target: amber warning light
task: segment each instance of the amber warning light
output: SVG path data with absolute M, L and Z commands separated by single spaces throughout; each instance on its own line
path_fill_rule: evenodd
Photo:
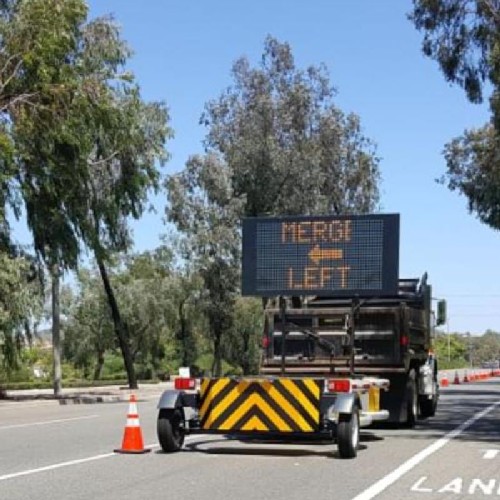
M 355 294 L 360 296 L 391 295 L 397 293 L 399 246 L 399 214 L 378 214 L 377 215 L 264 218 L 248 218 L 243 221 L 243 275 L 242 290 L 245 295 L 271 296 L 276 295 L 315 295 L 342 296 Z

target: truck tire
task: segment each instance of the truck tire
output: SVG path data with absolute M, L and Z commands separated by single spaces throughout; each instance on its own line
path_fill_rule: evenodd
M 164 452 L 170 453 L 179 451 L 182 447 L 184 440 L 184 418 L 182 408 L 176 408 L 174 409 L 161 409 L 158 416 L 157 427 L 157 433 L 159 442 L 161 447 Z
M 439 386 L 436 378 L 433 380 L 434 390 L 434 394 L 431 399 L 426 396 L 421 396 L 419 400 L 419 404 L 420 412 L 421 417 L 426 418 L 435 416 L 437 409 L 439 393 Z
M 337 439 L 338 451 L 341 458 L 356 458 L 359 444 L 360 429 L 359 412 L 358 408 L 354 407 L 351 414 L 339 414 L 339 422 L 337 428 Z
M 404 423 L 404 427 L 409 428 L 414 428 L 417 419 L 418 413 L 418 409 L 419 405 L 417 383 L 415 370 L 411 369 L 408 375 L 406 390 L 406 411 L 407 415 L 406 420 Z

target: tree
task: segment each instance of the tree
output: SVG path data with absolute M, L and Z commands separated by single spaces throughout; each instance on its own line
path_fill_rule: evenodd
M 104 364 L 106 351 L 115 348 L 116 341 L 113 330 L 113 324 L 109 308 L 104 291 L 100 284 L 101 279 L 96 269 L 90 270 L 80 269 L 78 273 L 78 293 L 70 307 L 65 329 L 64 357 L 74 363 L 77 368 L 83 368 L 85 378 L 90 375 L 90 371 L 93 367 L 92 379 L 96 380 L 100 379 Z
M 474 361 L 477 365 L 481 365 L 483 363 L 500 360 L 500 333 L 488 329 L 482 336 L 471 338 L 474 355 Z
M 222 347 L 223 339 L 231 332 L 233 323 L 233 309 L 238 290 L 239 274 L 238 266 L 240 253 L 238 229 L 238 222 L 241 211 L 241 202 L 233 195 L 229 171 L 216 155 L 210 154 L 204 157 L 194 156 L 189 159 L 183 172 L 170 177 L 167 182 L 169 205 L 167 209 L 167 216 L 185 236 L 182 246 L 182 256 L 191 263 L 202 279 L 204 286 L 200 297 L 199 308 L 207 317 L 209 328 L 209 336 L 212 342 L 214 355 L 212 371 L 216 376 L 221 375 Z
M 19 99 L 9 105 L 6 129 L 10 143 L 15 145 L 16 178 L 26 210 L 28 225 L 33 233 L 35 250 L 55 276 L 62 271 L 76 268 L 82 247 L 89 247 L 95 256 L 108 300 L 131 387 L 137 387 L 137 382 L 131 356 L 127 326 L 122 319 L 106 267 L 111 254 L 126 250 L 130 244 L 127 217 L 139 218 L 146 207 L 149 190 L 158 188 L 160 175 L 158 168 L 167 158 L 164 145 L 171 132 L 168 126 L 168 112 L 163 103 L 144 103 L 132 75 L 124 69 L 130 51 L 120 37 L 120 30 L 110 18 L 103 18 L 86 22 L 87 8 L 83 0 L 35 0 L 28 2 L 19 0 L 11 3 L 11 14 L 6 23 L 14 32 L 17 25 L 30 27 L 37 18 L 33 36 L 38 42 L 29 58 L 20 62 L 19 78 L 12 78 L 12 85 L 28 89 L 29 99 Z M 6 55 L 8 62 L 21 48 L 15 44 Z M 36 97 L 40 105 L 33 105 L 31 99 Z
M 324 67 L 309 67 L 304 71 L 296 68 L 290 46 L 269 36 L 265 42 L 261 66 L 253 69 L 246 58 L 238 59 L 231 70 L 234 82 L 218 99 L 208 102 L 200 122 L 208 128 L 205 143 L 206 155 L 190 157 L 183 172 L 170 177 L 167 182 L 169 204 L 166 217 L 187 237 L 187 257 L 194 261 L 204 280 L 206 291 L 205 312 L 209 320 L 211 337 L 213 341 L 216 374 L 222 354 L 221 343 L 233 331 L 234 307 L 239 288 L 240 262 L 240 226 L 242 217 L 277 214 L 362 213 L 374 210 L 378 202 L 379 163 L 373 143 L 362 134 L 359 118 L 353 114 L 346 115 L 333 104 L 334 90 Z
M 30 261 L 24 257 L 14 257 L 0 250 L 0 356 L 3 367 L 9 371 L 17 365 L 17 353 L 26 340 L 30 341 L 32 332 L 29 326 L 31 320 L 39 318 L 42 312 L 42 297 L 40 283 Z
M 491 89 L 489 104 L 491 112 L 491 121 L 479 129 L 466 131 L 463 136 L 454 139 L 445 146 L 444 152 L 447 165 L 447 170 L 440 182 L 447 184 L 449 189 L 458 191 L 467 197 L 469 210 L 477 215 L 481 221 L 495 229 L 500 229 L 500 47 L 500 4 L 495 0 L 414 0 L 414 10 L 409 16 L 417 29 L 424 32 L 423 51 L 425 55 L 437 61 L 447 81 L 457 84 L 463 88 L 469 100 L 477 104 L 483 102 L 485 89 Z
M 378 183 L 380 177 L 374 144 L 362 134 L 360 118 L 354 114 L 345 115 L 333 102 L 335 91 L 330 82 L 326 68 L 310 66 L 305 70 L 296 69 L 290 45 L 267 36 L 260 66 L 253 69 L 245 57 L 238 59 L 232 69 L 234 83 L 219 98 L 208 103 L 201 120 L 208 129 L 205 144 L 208 152 L 219 154 L 229 169 L 234 196 L 245 201 L 242 214 L 247 216 L 292 214 L 357 213 L 370 212 L 376 208 L 379 196 Z
M 465 358 L 468 350 L 467 345 L 463 337 L 456 333 L 447 334 L 438 332 L 434 344 L 434 349 L 438 358 L 442 368 L 457 368 L 466 366 L 466 362 Z
M 259 300 L 252 298 L 240 298 L 236 301 L 235 312 L 234 333 L 232 337 L 232 341 L 226 349 L 228 353 L 228 360 L 232 363 L 241 366 L 244 375 L 254 375 L 258 373 L 261 350 L 260 351 L 263 328 L 263 322 L 262 305 Z

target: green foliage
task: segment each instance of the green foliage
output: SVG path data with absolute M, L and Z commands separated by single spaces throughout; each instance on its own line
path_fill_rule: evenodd
M 418 29 L 424 32 L 423 48 L 424 54 L 438 61 L 446 79 L 463 87 L 469 100 L 474 103 L 482 102 L 485 89 L 491 89 L 490 104 L 491 122 L 476 130 L 466 131 L 463 136 L 453 139 L 445 148 L 447 171 L 441 180 L 452 190 L 456 190 L 467 197 L 470 211 L 476 213 L 481 221 L 496 229 L 500 229 L 500 40 L 500 31 L 498 27 L 500 16 L 500 5 L 496 2 L 481 0 L 414 0 L 414 8 L 410 18 Z
M 410 17 L 418 30 L 425 32 L 422 48 L 425 55 L 437 60 L 447 80 L 463 87 L 468 97 L 472 102 L 479 103 L 483 98 L 483 86 L 487 80 L 495 85 L 500 83 L 499 35 L 498 24 L 500 9 L 497 2 L 481 0 L 414 0 L 414 9 Z
M 205 290 L 200 297 L 199 307 L 206 316 L 214 354 L 213 373 L 220 374 L 222 356 L 226 345 L 231 345 L 230 356 L 243 364 L 245 372 L 255 369 L 254 326 L 243 324 L 235 309 L 240 279 L 241 217 L 270 214 L 350 213 L 371 211 L 377 206 L 379 172 L 373 144 L 362 134 L 359 118 L 354 114 L 346 115 L 334 105 L 332 89 L 325 67 L 310 67 L 305 70 L 297 70 L 289 45 L 268 37 L 265 42 L 262 64 L 254 69 L 244 57 L 233 65 L 234 85 L 225 91 L 219 99 L 207 103 L 201 122 L 209 129 L 205 141 L 206 155 L 190 157 L 183 171 L 169 177 L 166 183 L 168 194 L 167 218 L 183 234 L 182 255 L 202 278 Z M 242 355 L 245 346 L 252 350 Z
M 447 164 L 447 172 L 441 181 L 446 183 L 451 190 L 456 190 L 463 194 L 467 197 L 469 210 L 477 214 L 481 221 L 496 229 L 500 229 L 500 133 L 489 124 L 479 129 L 465 132 L 463 136 L 452 140 L 445 148 L 445 156 Z
M 466 357 L 468 350 L 466 339 L 456 333 L 447 334 L 441 333 L 436 336 L 434 343 L 434 350 L 439 360 L 440 368 L 444 368 L 447 366 L 451 368 L 458 368 L 467 364 Z
M 239 298 L 236 303 L 235 310 L 234 330 L 231 339 L 225 349 L 226 356 L 229 362 L 237 366 L 240 366 L 244 375 L 254 375 L 259 372 L 261 349 L 261 342 L 264 325 L 263 326 L 264 318 L 261 299 L 252 298 Z
M 105 352 L 115 347 L 113 325 L 105 295 L 100 282 L 100 278 L 96 273 L 81 269 L 78 274 L 79 292 L 70 306 L 64 328 L 65 333 L 64 346 L 64 355 L 67 359 L 71 359 L 75 366 L 82 369 L 85 377 L 89 377 L 93 373 L 93 379 L 99 379 L 103 368 Z
M 5 204 L 10 203 L 19 217 L 19 199 L 24 202 L 28 227 L 32 230 L 35 253 L 51 270 L 76 269 L 83 247 L 90 248 L 98 262 L 126 366 L 131 386 L 135 384 L 126 326 L 121 319 L 112 288 L 106 278 L 106 264 L 113 252 L 128 250 L 131 240 L 127 224 L 128 217 L 139 218 L 146 208 L 149 191 L 159 189 L 161 175 L 158 169 L 166 160 L 165 142 L 173 134 L 168 125 L 168 112 L 164 103 L 143 101 L 138 84 L 125 67 L 130 51 L 121 37 L 119 28 L 110 17 L 87 21 L 87 4 L 82 0 L 17 0 L 5 4 L 0 17 L 0 69 L 0 155 L 0 161 L 6 168 L 0 179 L 0 237 L 7 240 L 9 236 L 5 218 Z
M 0 365 L 9 372 L 18 365 L 18 354 L 23 344 L 27 341 L 31 341 L 32 332 L 30 325 L 41 317 L 42 309 L 41 287 L 30 261 L 23 257 L 13 257 L 0 250 Z
M 244 204 L 242 215 L 251 216 L 282 214 L 360 213 L 373 211 L 377 207 L 379 171 L 373 143 L 363 135 L 359 117 L 354 114 L 345 115 L 333 102 L 335 91 L 330 82 L 325 66 L 311 66 L 303 70 L 297 69 L 290 45 L 268 36 L 265 41 L 261 64 L 254 68 L 245 57 L 238 59 L 232 67 L 233 84 L 219 98 L 208 103 L 201 120 L 208 129 L 205 143 L 208 151 L 220 156 L 229 169 L 233 194 Z

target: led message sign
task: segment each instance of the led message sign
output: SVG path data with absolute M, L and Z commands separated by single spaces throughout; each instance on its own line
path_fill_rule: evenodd
M 272 296 L 276 295 L 373 296 L 393 295 L 397 293 L 399 258 L 399 214 L 386 214 L 382 215 L 290 217 L 274 218 L 248 218 L 243 220 L 243 262 L 242 291 L 244 295 Z

